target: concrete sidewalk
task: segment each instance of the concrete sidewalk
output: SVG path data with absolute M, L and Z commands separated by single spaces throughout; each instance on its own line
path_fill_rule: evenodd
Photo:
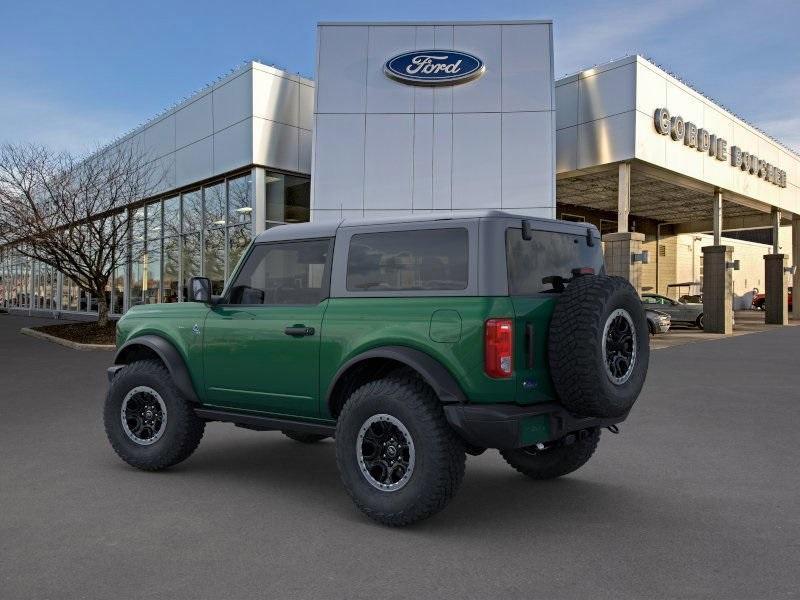
M 127 466 L 114 455 L 103 434 L 102 407 L 111 352 L 75 351 L 17 333 L 30 319 L 0 316 L 0 595 L 11 599 L 270 598 L 427 598 L 487 599 L 796 598 L 800 583 L 798 560 L 800 532 L 800 463 L 797 349 L 800 344 L 800 328 L 792 327 L 654 352 L 644 393 L 617 437 L 604 430 L 597 454 L 583 469 L 558 481 L 533 482 L 516 473 L 493 451 L 468 459 L 465 482 L 452 504 L 437 517 L 405 530 L 385 529 L 359 515 L 340 485 L 331 440 L 307 447 L 275 433 L 259 433 L 211 423 L 196 454 L 167 473 L 143 473 Z

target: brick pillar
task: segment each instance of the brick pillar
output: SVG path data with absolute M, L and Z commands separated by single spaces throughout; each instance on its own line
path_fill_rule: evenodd
M 632 255 L 642 253 L 642 244 L 645 238 L 644 234 L 635 232 L 617 232 L 603 235 L 605 261 L 607 274 L 620 276 L 625 278 L 631 283 L 638 293 L 642 293 L 640 287 L 642 266 L 641 262 L 633 262 Z
M 788 285 L 784 269 L 787 265 L 788 256 L 784 254 L 769 254 L 764 256 L 765 266 L 765 294 L 766 304 L 765 323 L 771 324 L 788 325 Z
M 703 247 L 703 307 L 704 330 L 710 333 L 731 334 L 733 329 L 732 288 L 732 272 L 727 267 L 727 263 L 732 261 L 733 253 L 733 246 L 717 245 Z

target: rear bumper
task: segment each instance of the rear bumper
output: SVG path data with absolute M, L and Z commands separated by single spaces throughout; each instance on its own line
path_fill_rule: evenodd
M 452 404 L 444 406 L 445 415 L 449 423 L 466 442 L 477 447 L 506 449 L 517 448 L 559 439 L 572 432 L 595 427 L 606 427 L 624 421 L 628 414 L 613 418 L 582 417 L 571 414 L 560 405 L 555 403 L 542 403 L 537 405 L 525 406 L 507 404 L 479 405 Z

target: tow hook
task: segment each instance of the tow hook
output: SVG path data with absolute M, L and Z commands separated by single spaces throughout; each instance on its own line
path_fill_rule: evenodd
M 621 433 L 617 425 L 610 425 L 606 427 L 607 430 L 613 434 L 617 434 Z

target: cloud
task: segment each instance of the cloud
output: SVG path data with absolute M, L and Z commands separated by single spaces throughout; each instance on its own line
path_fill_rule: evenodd
M 65 150 L 80 154 L 84 153 L 131 129 L 141 119 L 126 111 L 75 105 L 37 90 L 16 90 L 12 92 L 0 89 L 0 143 L 9 142 L 15 143 L 28 142 L 43 144 L 57 150 Z

